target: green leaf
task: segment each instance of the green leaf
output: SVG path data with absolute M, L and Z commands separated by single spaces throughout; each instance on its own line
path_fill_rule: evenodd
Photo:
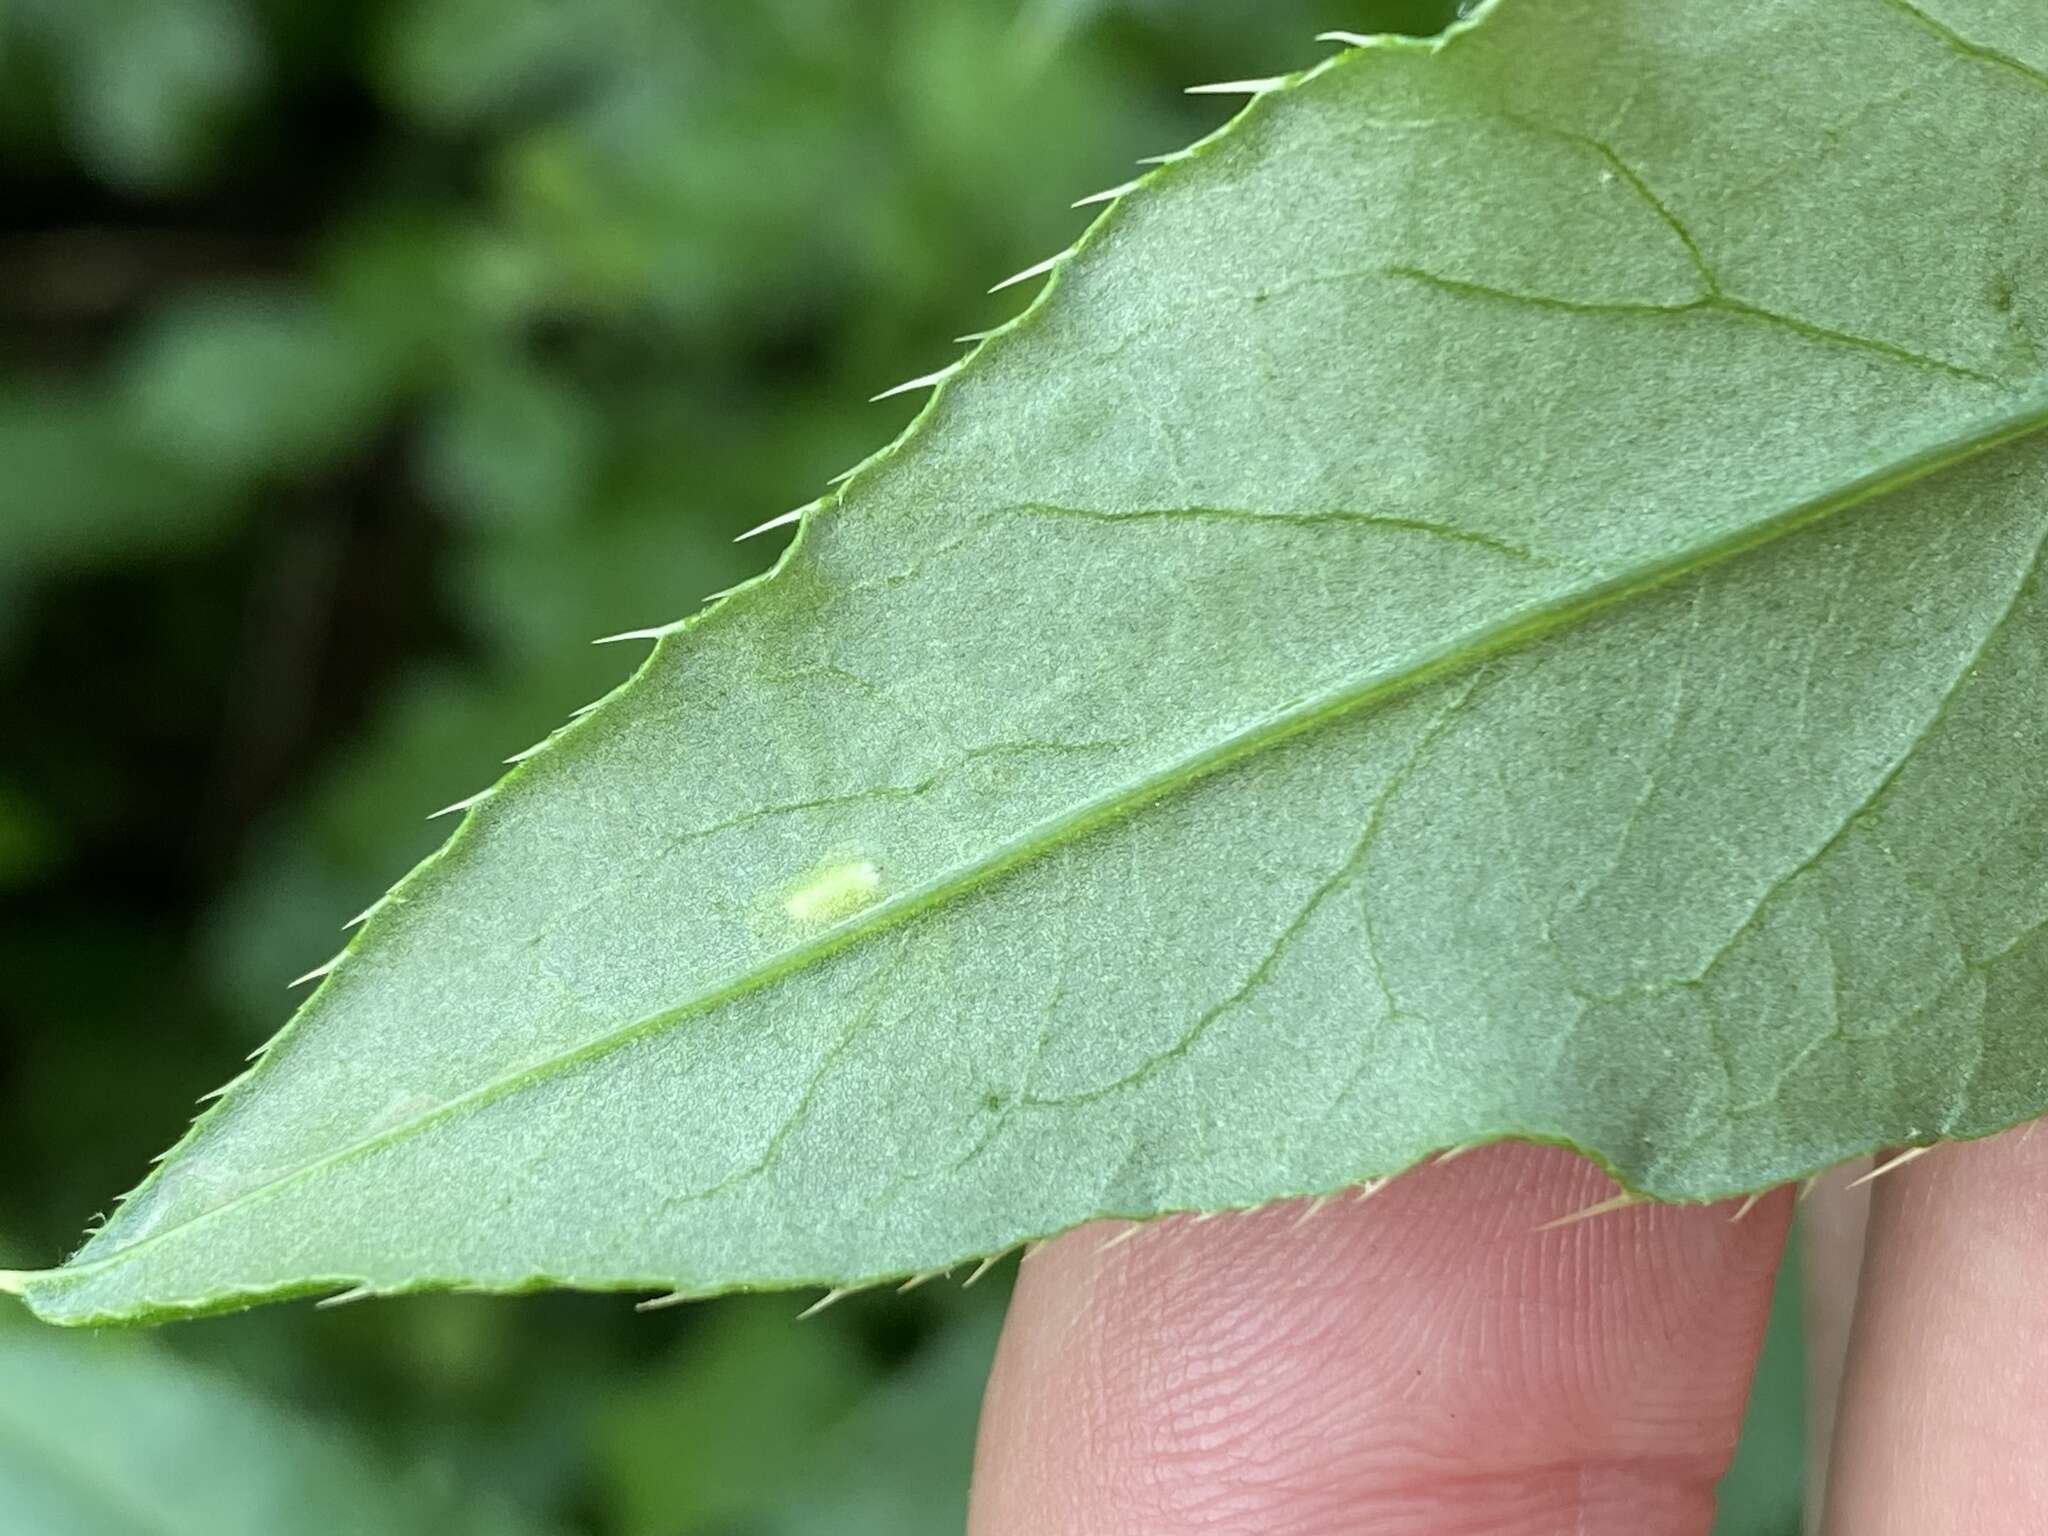
M 1803 1529 L 1807 1459 L 1806 1340 L 1804 1331 L 1802 1282 L 1808 1229 L 1801 1225 L 1785 1249 L 1736 1455 L 1716 1488 L 1715 1536 L 1788 1536 Z
M 664 638 L 634 681 L 524 764 L 383 907 L 290 1029 L 63 1270 L 16 1278 L 43 1317 L 72 1322 L 162 1317 L 327 1289 L 855 1285 L 951 1264 L 1101 1215 L 1247 1206 L 1393 1173 L 1441 1147 L 1509 1135 L 1570 1142 L 1648 1196 L 1695 1201 L 1766 1188 L 1875 1145 L 1987 1134 L 2048 1106 L 2048 716 L 2043 713 L 2048 392 L 2034 342 L 2048 322 L 2048 26 L 1994 0 L 1501 0 L 1436 44 L 1374 41 L 1264 90 L 1237 121 L 1115 203 L 1024 314 L 947 381 L 909 433 L 813 512 L 777 571 Z
M 41 45 L 61 97 L 71 147 L 100 177 L 130 192 L 162 192 L 184 186 L 210 167 L 224 133 L 266 72 L 263 42 L 248 8 L 228 0 L 169 0 L 138 7 L 111 0 L 31 0 L 13 8 L 20 38 Z
M 349 324 L 331 304 L 294 289 L 254 286 L 222 290 L 163 308 L 128 364 L 128 385 L 139 434 L 164 457 L 209 477 L 234 481 L 282 465 L 315 463 L 343 451 L 373 428 L 395 383 L 396 363 L 386 339 Z
M 201 492 L 204 482 L 134 438 L 116 396 L 79 387 L 0 380 L 0 463 L 8 468 L 0 493 L 0 569 L 9 583 L 34 573 L 63 572 L 161 557 L 204 546 L 231 531 L 242 515 L 240 507 L 208 500 Z M 19 622 L 25 603 L 9 602 L 0 627 Z
M 807 1481 L 819 1481 L 815 1460 L 822 1436 L 859 1400 L 867 1370 L 853 1339 L 843 1332 L 794 1327 L 788 1299 L 727 1301 L 660 1372 L 609 1399 L 590 1436 L 612 1522 L 626 1536 L 665 1536 L 669 1532 L 758 1530 L 762 1514 Z
M 877 1382 L 846 1331 L 792 1326 L 790 1300 L 734 1298 L 703 1313 L 689 1344 L 635 1388 L 611 1396 L 590 1440 L 600 1465 L 601 1506 L 622 1536 L 677 1536 L 697 1532 L 757 1532 L 764 1536 L 955 1536 L 966 1528 L 968 1483 L 981 1401 L 990 1374 L 1003 1307 L 984 1304 L 941 1325 L 930 1339 Z M 1000 1296 L 947 1289 L 953 1303 L 1000 1303 Z
M 0 1326 L 0 1505 L 7 1529 L 43 1536 L 454 1536 L 512 1536 L 535 1529 L 472 1490 L 461 1493 L 441 1479 L 384 1467 L 359 1447 L 223 1379 L 134 1340 L 84 1339 Z
M 816 1461 L 790 1480 L 783 1498 L 761 1522 L 766 1536 L 949 1536 L 966 1529 L 969 1480 L 981 1404 L 996 1351 L 1000 1312 L 989 1311 L 953 1323 L 907 1364 L 874 1390 L 816 1447 Z

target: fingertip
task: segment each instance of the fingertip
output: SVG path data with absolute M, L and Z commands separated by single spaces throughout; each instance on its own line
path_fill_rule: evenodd
M 2048 1137 L 2030 1126 L 1982 1141 L 1948 1146 L 1873 1182 L 1857 1310 L 1851 1330 L 1828 1481 L 1827 1532 L 1911 1531 L 1915 1536 L 2048 1529 L 2048 1296 L 2039 1279 L 2048 1263 Z
M 1335 1200 L 1304 1221 L 1301 1202 L 1205 1222 L 1168 1218 L 1127 1237 L 1095 1227 L 1068 1235 L 1033 1258 L 1020 1283 L 990 1389 L 977 1464 L 975 1536 L 1075 1531 L 1190 1531 L 1553 1531 L 1566 1502 L 1586 1532 L 1704 1531 L 1715 1483 L 1732 1452 L 1792 1202 L 1777 1195 L 1736 1224 L 1730 1208 L 1637 1207 L 1544 1232 L 1544 1224 L 1614 1193 L 1593 1166 L 1553 1148 L 1496 1147 L 1406 1175 L 1369 1202 Z

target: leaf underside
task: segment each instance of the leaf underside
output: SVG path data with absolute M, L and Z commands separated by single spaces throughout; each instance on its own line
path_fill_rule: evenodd
M 20 1280 L 38 1313 L 66 1323 L 161 1318 L 311 1291 L 566 1285 L 676 1291 L 869 1282 L 949 1265 L 1101 1216 L 1244 1207 L 1394 1173 L 1439 1148 L 1512 1135 L 1571 1143 L 1649 1197 L 1697 1201 L 1760 1190 L 1878 1145 L 1983 1135 L 2048 1108 L 2048 604 L 2040 570 L 2048 510 L 2048 24 L 2018 0 L 1501 0 L 1437 43 L 1371 42 L 1264 92 L 1236 121 L 1111 206 L 1025 312 L 940 387 L 913 428 L 810 515 L 776 572 L 664 638 L 634 680 L 524 763 L 381 908 L 299 1017 L 68 1266 Z

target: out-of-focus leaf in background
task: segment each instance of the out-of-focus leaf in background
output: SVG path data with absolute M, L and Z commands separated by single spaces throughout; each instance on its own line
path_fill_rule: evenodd
M 1715 1536 L 1787 1536 L 1801 1529 L 1805 1447 L 1805 1362 L 1801 1307 L 1802 1243 L 1795 1238 L 1779 1274 L 1766 1337 L 1737 1454 L 1718 1490 L 1719 1505 Z
M 772 1300 L 747 1300 L 727 1310 L 718 1329 L 691 1338 L 662 1366 L 619 1394 L 593 1426 L 592 1453 L 602 1468 L 627 1536 L 659 1536 L 662 1531 L 728 1526 L 777 1499 L 809 1470 L 792 1464 L 797 1446 L 806 1455 L 823 1432 L 853 1409 L 870 1377 L 865 1365 L 843 1334 L 791 1326 L 791 1309 Z
M 1180 88 L 1302 65 L 1316 29 L 1440 26 L 1449 0 L 771 0 L 740 6 L 617 0 L 12 0 L 0 9 L 0 1014 L 0 1263 L 53 1261 L 104 1196 L 183 1129 L 179 1111 L 285 1015 L 284 982 L 332 953 L 339 927 L 440 838 L 424 814 L 484 785 L 504 758 L 620 679 L 628 660 L 589 639 L 674 616 L 754 570 L 760 555 L 728 541 L 886 441 L 912 407 L 864 398 L 951 355 L 949 337 L 1008 316 L 1015 296 L 976 294 L 1068 241 L 1083 219 L 1065 205 L 1215 125 L 1223 109 Z M 780 1335 L 777 1303 L 724 1303 L 641 1317 L 604 1298 L 448 1298 L 225 1318 L 167 1332 L 151 1367 L 193 1358 L 307 1422 L 341 1426 L 379 1466 L 440 1465 L 454 1488 L 491 1488 L 559 1530 L 729 1536 L 736 1532 L 958 1531 L 973 1407 L 1002 1295 L 997 1275 L 979 1288 L 847 1304 Z M 736 1470 L 661 1452 L 702 1423 L 755 1347 L 766 1413 L 830 1375 L 841 1414 L 791 1405 L 773 1494 L 742 1510 Z
M 121 0 L 15 0 L 12 17 L 25 42 L 34 49 L 69 146 L 100 180 L 116 188 L 145 192 L 175 189 L 221 155 L 224 126 L 245 108 L 263 72 L 264 50 L 249 7 L 243 0 L 159 0 L 144 6 Z
M 32 1536 L 150 1536 L 187 1532 L 227 1536 L 537 1536 L 545 1528 L 513 1512 L 488 1490 L 457 1485 L 442 1468 L 375 1457 L 347 1433 L 300 1418 L 216 1372 L 201 1369 L 138 1337 L 59 1337 L 12 1320 L 0 1325 L 0 1528 Z
M 684 1348 L 630 1392 L 620 1394 L 597 1424 L 593 1450 L 625 1536 L 658 1536 L 677 1531 L 747 1530 L 773 1536 L 890 1536 L 927 1532 L 947 1536 L 964 1529 L 967 1479 L 980 1400 L 995 1349 L 997 1315 L 987 1306 L 964 1307 L 881 1381 L 837 1337 L 791 1327 L 785 1305 L 748 1301 L 727 1308 L 721 1328 Z
M 822 1439 L 817 1449 L 822 1471 L 777 1509 L 767 1528 L 773 1536 L 902 1536 L 906 1533 L 951 1534 L 964 1528 L 967 1486 L 964 1475 L 971 1457 L 980 1400 L 995 1350 L 995 1317 L 988 1312 L 950 1327 L 878 1387 Z

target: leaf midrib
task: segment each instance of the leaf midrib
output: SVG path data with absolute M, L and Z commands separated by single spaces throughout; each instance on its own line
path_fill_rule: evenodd
M 432 1109 L 279 1175 L 101 1257 L 23 1276 L 29 1284 L 84 1278 L 130 1261 L 140 1253 L 288 1186 L 419 1133 L 442 1120 L 495 1101 L 697 1015 L 708 1013 L 988 883 L 1031 860 L 1229 766 L 1319 726 L 1557 632 L 1593 614 L 1760 548 L 1834 514 L 1846 511 L 2048 427 L 2048 396 L 2030 400 L 1972 431 L 1923 449 L 1733 532 L 1629 569 L 1455 638 L 1398 666 L 1365 673 L 1264 717 L 1170 764 L 1034 825 L 978 858 L 873 906 L 686 1002 L 640 1017 L 576 1047 L 547 1056 L 449 1099 Z

